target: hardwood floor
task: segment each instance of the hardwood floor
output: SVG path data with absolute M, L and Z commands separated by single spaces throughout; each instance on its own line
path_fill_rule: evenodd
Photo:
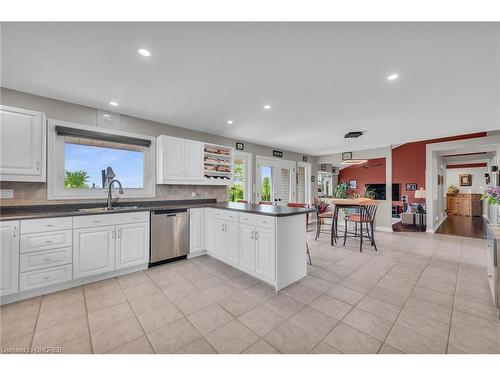
M 435 233 L 467 237 L 478 238 L 482 239 L 486 238 L 486 220 L 482 217 L 470 217 L 458 216 L 450 215 L 441 225 Z

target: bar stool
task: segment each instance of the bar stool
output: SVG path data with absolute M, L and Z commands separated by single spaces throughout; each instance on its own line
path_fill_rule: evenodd
M 359 203 L 359 214 L 350 214 L 345 216 L 344 240 L 343 245 L 344 247 L 345 245 L 348 234 L 354 235 L 350 238 L 357 238 L 357 230 L 358 222 L 360 225 L 359 233 L 360 245 L 360 252 L 362 252 L 363 238 L 368 238 L 375 249 L 375 251 L 378 251 L 376 245 L 374 235 L 374 222 L 378 205 L 378 201 L 372 200 L 367 200 Z M 348 223 L 350 222 L 355 224 L 355 232 L 348 232 Z M 366 237 L 363 232 L 363 224 L 366 224 L 366 233 Z
M 309 205 L 304 203 L 288 203 L 287 206 L 290 207 L 305 208 L 309 208 Z M 306 253 L 308 256 L 309 260 L 309 264 L 312 265 L 311 257 L 309 247 L 306 238 Z M 306 216 L 306 232 L 307 230 L 308 221 L 309 217 L 309 213 L 307 213 Z
M 318 198 L 314 198 L 314 206 L 316 209 L 316 217 L 317 221 L 316 228 L 316 235 L 315 240 L 318 240 L 319 237 L 321 232 L 321 224 L 324 219 L 332 219 L 332 223 L 334 221 L 333 219 L 334 211 L 328 203 L 324 202 L 322 203 L 326 205 L 326 211 L 320 213 L 322 201 Z M 325 233 L 327 232 L 322 232 Z

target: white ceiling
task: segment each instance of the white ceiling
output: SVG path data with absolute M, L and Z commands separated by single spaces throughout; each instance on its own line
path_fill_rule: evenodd
M 500 129 L 500 23 L 15 23 L 2 23 L 1 86 L 98 108 L 108 108 L 111 100 L 118 100 L 121 113 L 289 150 L 316 155 L 386 146 L 411 141 L 484 130 Z M 356 140 L 344 140 L 343 135 L 352 130 L 364 130 L 367 134 Z M 137 48 L 148 48 L 153 56 L 145 58 L 137 54 Z M 392 72 L 400 73 L 400 79 L 389 82 L 385 77 Z M 273 106 L 271 111 L 261 110 L 267 102 Z M 228 119 L 234 120 L 235 126 L 226 125 Z

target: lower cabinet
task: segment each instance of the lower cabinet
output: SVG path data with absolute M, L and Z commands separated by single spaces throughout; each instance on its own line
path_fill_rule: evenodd
M 205 213 L 205 208 L 196 208 L 189 210 L 190 224 L 190 253 L 195 253 L 200 252 L 206 249 L 205 242 L 205 220 L 206 222 Z
M 73 241 L 73 278 L 76 279 L 112 271 L 115 269 L 115 253 L 116 231 L 115 226 L 105 226 L 92 228 L 78 229 L 74 230 Z
M 216 222 L 213 216 L 213 209 L 209 208 L 206 208 L 205 213 L 205 239 L 206 251 L 214 253 L 215 251 L 215 240 Z
M 120 269 L 148 263 L 149 259 L 149 223 L 144 223 L 124 224 L 116 226 L 116 269 Z
M 19 275 L 19 221 L 6 221 L 0 223 L 0 296 L 4 296 L 12 294 L 18 293 L 19 289 L 18 281 Z
M 225 239 L 224 256 L 226 260 L 230 263 L 234 264 L 238 264 L 239 259 L 238 242 L 238 223 L 230 222 L 225 222 Z
M 213 233 L 214 240 L 214 244 L 212 252 L 219 257 L 224 257 L 226 243 L 225 224 L 224 220 L 214 219 L 214 235 Z
M 270 282 L 275 280 L 275 259 L 276 255 L 274 242 L 275 238 L 273 230 L 248 225 L 240 224 L 239 227 L 239 265 L 241 269 Z

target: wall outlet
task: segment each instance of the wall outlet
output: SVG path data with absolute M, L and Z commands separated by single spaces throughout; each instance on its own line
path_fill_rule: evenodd
M 192 193 L 191 191 L 191 196 L 192 198 L 196 198 L 197 197 L 197 193 L 193 191 Z
M 13 199 L 14 195 L 14 190 L 10 189 L 0 189 L 0 198 L 3 199 Z

